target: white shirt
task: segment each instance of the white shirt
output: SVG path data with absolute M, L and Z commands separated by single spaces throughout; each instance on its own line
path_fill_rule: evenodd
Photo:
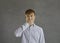
M 30 24 L 26 23 L 20 27 L 18 29 L 17 28 L 15 32 L 14 32 L 16 37 L 21 37 L 22 35 L 22 42 L 20 43 L 45 43 L 45 40 L 43 30 L 42 28 L 34 24 L 30 26 L 28 25 Z

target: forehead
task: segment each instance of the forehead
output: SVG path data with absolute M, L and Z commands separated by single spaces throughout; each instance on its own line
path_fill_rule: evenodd
M 28 16 L 34 16 L 36 14 L 33 13 L 29 13 L 31 14 L 25 14 Z

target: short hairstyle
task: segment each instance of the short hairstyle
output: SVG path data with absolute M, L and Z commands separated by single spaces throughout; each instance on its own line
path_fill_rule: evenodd
M 25 11 L 25 15 L 30 15 L 28 14 L 34 13 L 35 16 L 35 11 L 33 9 L 29 9 Z

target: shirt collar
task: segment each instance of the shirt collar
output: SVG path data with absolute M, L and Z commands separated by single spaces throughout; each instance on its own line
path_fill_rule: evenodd
M 35 24 L 31 24 L 33 25 L 30 25 L 30 27 L 33 26 L 33 28 Z

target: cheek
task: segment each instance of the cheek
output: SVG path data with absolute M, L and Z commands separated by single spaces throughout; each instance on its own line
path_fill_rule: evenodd
M 30 19 L 34 21 L 34 18 Z
M 29 21 L 31 19 L 28 18 L 25 20 Z

